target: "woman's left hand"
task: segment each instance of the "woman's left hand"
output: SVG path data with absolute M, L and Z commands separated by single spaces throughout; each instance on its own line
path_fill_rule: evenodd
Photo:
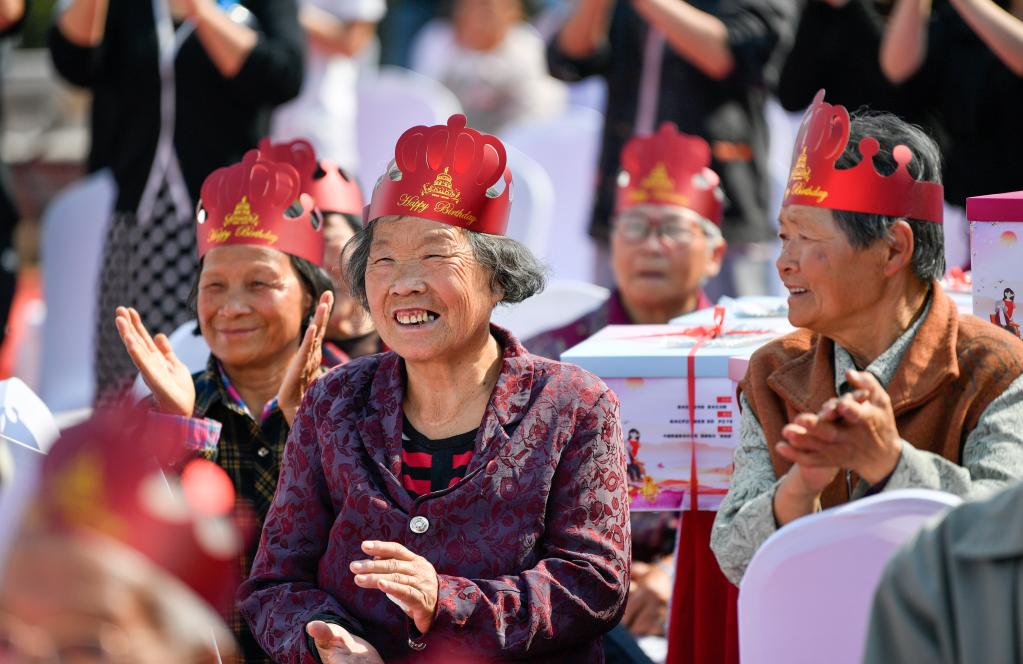
M 317 376 L 322 360 L 322 345 L 333 303 L 333 292 L 327 291 L 322 295 L 312 320 L 307 328 L 299 349 L 289 364 L 277 396 L 278 405 L 290 428 L 294 419 L 305 392 Z
M 353 561 L 350 565 L 351 571 L 355 573 L 355 583 L 360 587 L 380 590 L 390 597 L 412 619 L 420 633 L 426 634 L 433 622 L 439 589 L 439 582 L 435 568 L 429 561 L 395 542 L 366 541 L 361 544 L 364 553 L 374 556 L 372 560 Z
M 870 372 L 849 370 L 846 378 L 855 391 L 828 402 L 819 414 L 800 414 L 781 430 L 787 445 L 777 447 L 779 454 L 794 463 L 811 468 L 824 466 L 846 468 L 855 471 L 870 484 L 877 484 L 893 471 L 901 457 L 901 441 L 889 395 Z

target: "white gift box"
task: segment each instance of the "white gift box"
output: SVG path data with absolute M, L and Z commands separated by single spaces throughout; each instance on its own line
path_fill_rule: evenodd
M 972 285 L 973 314 L 1019 336 L 1023 313 L 1015 310 L 1015 293 L 1017 289 L 1023 302 L 1023 247 L 1020 243 L 1023 238 L 1023 191 L 967 198 L 967 214 L 971 231 Z
M 766 318 L 726 320 L 716 335 L 713 309 L 698 312 L 667 325 L 632 325 L 610 326 L 562 354 L 562 361 L 576 364 L 601 377 L 620 398 L 623 434 L 630 452 L 629 484 L 633 511 L 688 509 L 694 480 L 699 495 L 698 509 L 716 510 L 728 489 L 740 420 L 733 381 L 729 373 L 730 358 L 747 358 L 764 343 L 793 330 L 786 319 Z

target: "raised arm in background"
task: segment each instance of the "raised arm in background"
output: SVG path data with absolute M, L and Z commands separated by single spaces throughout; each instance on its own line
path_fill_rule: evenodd
M 671 48 L 685 58 L 708 77 L 721 80 L 733 71 L 734 60 L 729 44 L 728 31 L 725 23 L 715 16 L 701 10 L 682 0 L 634 0 L 633 4 L 637 12 L 650 24 L 663 32 Z
M 925 60 L 927 49 L 927 23 L 931 14 L 931 0 L 897 0 L 882 38 L 879 57 L 881 69 L 890 82 L 896 84 L 904 82 L 919 70 Z

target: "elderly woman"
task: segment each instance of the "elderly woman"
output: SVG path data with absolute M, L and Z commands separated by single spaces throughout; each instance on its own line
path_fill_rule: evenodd
M 675 125 L 665 122 L 655 134 L 632 137 L 623 150 L 617 185 L 616 211 L 611 238 L 611 258 L 616 287 L 608 300 L 596 309 L 561 327 L 540 334 L 524 342 L 532 353 L 557 359 L 564 350 L 578 344 L 607 325 L 663 324 L 675 317 L 710 305 L 700 286 L 718 273 L 726 247 L 720 228 L 723 198 L 717 174 L 711 168 L 711 146 L 702 138 L 679 133 Z M 665 634 L 666 615 L 673 584 L 676 513 L 633 513 L 633 561 L 630 598 L 621 624 L 636 636 Z M 678 564 L 698 566 L 682 570 L 680 576 L 700 576 L 702 582 L 726 594 L 730 584 L 720 574 L 707 542 L 712 512 L 691 512 L 682 517 L 689 521 L 707 521 L 701 527 L 700 559 L 690 556 Z M 643 484 L 639 467 L 631 462 L 639 447 L 638 430 L 628 432 L 630 460 L 629 481 L 635 485 Z M 609 649 L 631 640 L 617 628 L 606 643 Z M 679 610 L 687 601 L 679 600 L 674 606 Z M 684 535 L 692 537 L 692 527 Z
M 567 325 L 541 333 L 525 342 L 526 347 L 535 354 L 557 359 L 563 351 L 579 343 L 609 324 L 663 324 L 676 317 L 710 305 L 701 288 L 704 282 L 718 274 L 726 246 L 720 230 L 723 197 L 717 174 L 709 168 L 711 157 L 709 144 L 702 138 L 679 133 L 672 123 L 664 123 L 656 134 L 633 137 L 622 152 L 611 244 L 611 260 L 616 288 L 604 304 Z
M 203 184 L 196 228 L 201 264 L 194 290 L 200 330 L 211 351 L 206 370 L 193 376 L 174 354 L 164 334 L 151 338 L 134 309 L 118 308 L 116 324 L 126 348 L 152 392 L 157 410 L 168 415 L 189 419 L 192 445 L 227 471 L 239 496 L 251 504 L 260 529 L 273 498 L 290 423 L 306 385 L 319 373 L 319 348 L 332 301 L 330 277 L 320 268 L 324 253 L 322 225 L 308 195 L 300 194 L 299 174 L 290 164 L 271 161 L 254 149 L 240 163 L 212 172 Z M 247 662 L 269 661 L 236 613 L 233 624 Z M 255 550 L 255 546 L 240 559 L 241 577 L 247 576 Z
M 412 127 L 396 143 L 395 161 L 374 189 L 366 228 L 353 239 L 347 273 L 353 292 L 364 302 L 389 352 L 359 358 L 331 371 L 309 388 L 287 444 L 277 495 L 268 516 L 252 574 L 239 591 L 240 608 L 264 647 L 279 662 L 395 660 L 418 653 L 416 661 L 475 661 L 528 658 L 532 661 L 601 662 L 601 636 L 621 617 L 629 574 L 630 538 L 625 456 L 616 398 L 600 380 L 582 370 L 528 354 L 513 336 L 488 322 L 495 304 L 520 301 L 543 287 L 542 269 L 524 247 L 502 236 L 507 225 L 512 181 L 501 142 L 466 127 L 464 116 L 455 115 L 445 125 Z
M 935 145 L 923 132 L 888 114 L 850 116 L 845 108 L 825 103 L 821 91 L 805 116 L 794 151 L 793 164 L 780 216 L 782 249 L 776 268 L 789 291 L 789 321 L 802 329 L 765 346 L 754 355 L 741 386 L 742 432 L 730 490 L 718 512 L 711 543 L 724 573 L 737 583 L 758 546 L 775 530 L 806 514 L 869 494 L 906 487 L 932 488 L 974 499 L 1023 477 L 1023 433 L 1019 426 L 1023 393 L 1023 342 L 995 326 L 958 312 L 937 282 L 944 270 L 941 216 L 940 156 Z

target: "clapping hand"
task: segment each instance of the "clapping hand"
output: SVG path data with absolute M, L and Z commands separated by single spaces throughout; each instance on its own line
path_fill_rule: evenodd
M 309 623 L 306 627 L 306 631 L 313 639 L 321 660 L 325 664 L 382 664 L 383 660 L 373 646 L 363 639 L 353 635 L 339 625 L 316 620 Z
M 353 561 L 350 566 L 355 575 L 355 584 L 361 587 L 380 590 L 386 594 L 412 619 L 420 633 L 425 634 L 432 624 L 438 597 L 439 585 L 437 574 L 432 564 L 424 558 L 415 554 L 400 544 L 393 542 L 366 541 L 361 545 L 364 553 L 374 556 L 372 560 Z
M 308 326 L 299 349 L 289 365 L 277 396 L 278 406 L 290 427 L 293 421 L 306 390 L 317 376 L 322 360 L 322 344 L 333 304 L 333 293 L 327 290 L 321 297 L 312 320 Z
M 151 391 L 159 409 L 165 413 L 189 417 L 193 413 L 195 401 L 195 390 L 190 371 L 175 355 L 165 334 L 159 333 L 153 338 L 144 326 L 138 312 L 133 308 L 117 307 L 115 317 L 115 324 L 127 351 Z
M 901 439 L 896 425 L 890 397 L 874 376 L 869 373 L 849 370 L 846 377 L 854 391 L 839 398 L 829 400 L 818 414 L 801 414 L 781 430 L 786 442 L 778 444 L 777 451 L 785 458 L 806 469 L 835 468 L 847 468 L 856 472 L 872 485 L 878 483 L 890 474 L 898 462 L 901 452 Z

